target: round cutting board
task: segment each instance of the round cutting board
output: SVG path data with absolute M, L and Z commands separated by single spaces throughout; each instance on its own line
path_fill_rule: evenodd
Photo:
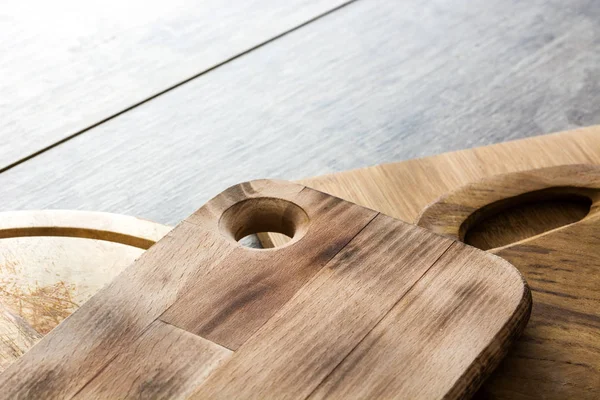
M 107 213 L 79 211 L 48 210 L 44 211 L 21 211 L 0 213 L 0 372 L 37 342 L 41 338 L 67 317 L 130 264 L 148 248 L 170 231 L 171 227 L 133 217 Z

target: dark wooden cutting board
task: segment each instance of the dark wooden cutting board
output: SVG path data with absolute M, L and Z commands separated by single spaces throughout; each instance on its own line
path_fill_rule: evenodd
M 0 375 L 1 398 L 151 398 L 156 397 L 235 398 L 443 398 L 458 398 L 472 393 L 500 360 L 526 323 L 530 307 L 530 292 L 517 270 L 499 257 L 301 185 L 269 181 L 255 181 L 230 188 L 185 220 Z M 286 246 L 264 250 L 246 248 L 237 241 L 247 234 L 267 231 L 281 232 L 293 238 Z

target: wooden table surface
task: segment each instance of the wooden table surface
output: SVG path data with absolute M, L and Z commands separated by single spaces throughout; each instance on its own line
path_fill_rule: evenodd
M 174 0 L 169 2 L 78 2 L 65 0 L 48 5 L 8 1 L 0 11 L 0 136 L 0 210 L 35 209 L 85 209 L 135 215 L 168 224 L 175 224 L 227 186 L 260 177 L 296 179 L 600 123 L 600 51 L 598 47 L 600 8 L 595 0 L 535 0 L 524 2 L 513 0 L 408 0 L 400 3 L 381 0 L 315 0 L 231 2 Z

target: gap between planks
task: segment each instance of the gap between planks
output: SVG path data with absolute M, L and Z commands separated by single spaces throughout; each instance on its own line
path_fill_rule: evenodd
M 159 97 L 223 66 L 244 56 L 308 25 L 337 11 L 359 0 L 349 0 L 333 8 L 315 16 L 297 25 L 259 43 L 212 66 L 178 82 L 143 99 L 134 103 L 131 105 L 96 122 L 36 151 L 5 166 L 0 168 L 0 173 L 7 171 L 50 150 L 59 146 L 101 125 L 126 113 Z

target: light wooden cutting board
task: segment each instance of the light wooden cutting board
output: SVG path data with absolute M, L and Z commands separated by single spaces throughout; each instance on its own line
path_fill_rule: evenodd
M 527 321 L 531 305 L 529 291 L 517 269 L 499 257 L 298 184 L 269 181 L 256 181 L 229 188 L 176 227 L 0 375 L 0 398 L 155 398 L 174 397 L 215 398 L 459 398 L 472 394 L 499 361 Z M 247 249 L 237 241 L 250 233 L 277 231 L 293 238 L 284 246 L 273 249 Z
M 566 398 L 589 399 L 600 399 L 600 165 L 573 165 L 552 167 L 496 176 L 466 186 L 443 197 L 425 209 L 417 225 L 482 248 L 511 262 L 524 274 L 532 289 L 534 302 L 530 321 L 525 331 L 501 366 L 484 388 L 492 397 L 562 399 Z
M 407 222 L 415 223 L 423 209 L 438 198 L 462 186 L 493 175 L 567 164 L 600 164 L 600 125 L 571 131 L 545 135 L 488 146 L 442 154 L 430 157 L 380 165 L 371 167 L 300 180 L 302 184 L 376 210 Z
M 572 397 L 596 399 L 600 397 L 600 315 L 598 277 L 600 273 L 597 262 L 600 256 L 600 238 L 590 234 L 596 221 L 590 217 L 570 228 L 567 237 L 559 232 L 546 237 L 545 248 L 552 256 L 519 253 L 516 248 L 493 251 L 513 262 L 532 283 L 534 305 L 531 325 L 514 351 L 510 352 L 508 358 L 486 383 L 479 395 L 495 398 L 536 398 L 555 399 Z M 600 126 L 581 129 L 411 160 L 301 180 L 308 186 L 373 209 L 407 222 L 417 223 L 422 212 L 442 196 L 452 196 L 452 192 L 460 193 L 468 185 L 478 187 L 476 183 L 484 180 L 480 187 L 497 184 L 494 180 L 496 175 L 556 166 L 578 164 L 600 164 Z M 443 221 L 443 215 L 464 220 L 467 216 L 455 214 L 461 207 L 447 208 L 419 224 L 434 230 L 436 218 Z M 509 196 L 520 184 L 520 177 L 510 175 L 507 179 L 517 186 L 500 192 L 500 198 Z M 575 280 L 569 278 L 561 268 L 570 270 L 576 275 L 581 267 L 580 278 L 586 282 L 581 286 L 572 284 Z M 550 267 L 540 275 L 532 266 L 537 259 Z M 576 221 L 579 211 L 574 210 L 575 217 L 567 212 L 563 215 L 565 224 Z M 577 179 L 571 178 L 559 184 L 577 183 Z M 271 241 L 280 245 L 281 237 L 271 237 Z M 554 186 L 551 178 L 546 181 L 547 188 Z M 593 174 L 584 168 L 582 175 Z M 556 304 L 563 304 L 563 309 L 555 309 Z M 525 237 L 539 232 L 526 232 Z M 542 216 L 537 222 L 546 223 Z M 557 222 L 555 217 L 548 224 Z M 593 180 L 586 183 L 593 186 Z
M 46 210 L 42 211 L 17 211 L 0 213 L 0 373 L 51 330 L 108 283 L 172 228 L 167 226 L 133 217 L 107 213 L 65 210 Z

